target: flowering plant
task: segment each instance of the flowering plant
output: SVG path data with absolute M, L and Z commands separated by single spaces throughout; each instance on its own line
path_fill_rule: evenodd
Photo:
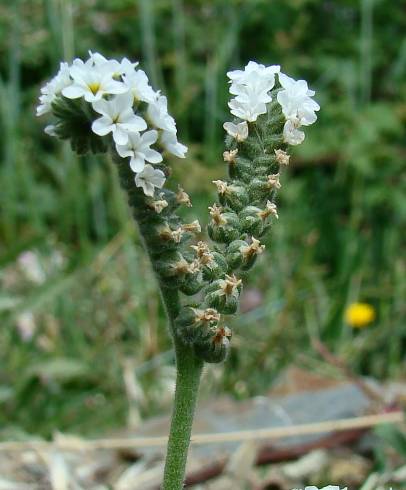
M 62 63 L 56 76 L 42 88 L 37 115 L 52 114 L 55 121 L 44 129 L 48 134 L 70 142 L 73 150 L 80 154 L 109 152 L 117 167 L 122 187 L 127 192 L 130 205 L 158 280 L 176 352 L 177 380 L 174 408 L 168 446 L 163 486 L 164 490 L 182 489 L 188 447 L 201 371 L 204 362 L 215 363 L 225 360 L 230 345 L 231 331 L 224 323 L 224 316 L 237 313 L 242 286 L 242 277 L 254 264 L 265 248 L 261 241 L 278 217 L 275 201 L 277 192 L 281 187 L 280 170 L 289 163 L 288 146 L 302 143 L 305 136 L 302 128 L 316 122 L 319 106 L 312 98 L 314 93 L 304 80 L 295 80 L 282 73 L 279 66 L 265 66 L 252 61 L 242 70 L 229 71 L 231 100 L 229 106 L 234 119 L 223 124 L 226 132 L 224 160 L 228 166 L 228 179 L 214 181 L 219 198 L 209 209 L 211 219 L 207 231 L 214 244 L 194 238 L 202 232 L 199 222 L 184 223 L 176 211 L 181 206 L 191 206 L 190 198 L 180 186 L 176 191 L 164 186 L 171 171 L 165 162 L 167 153 L 184 159 L 188 148 L 178 141 L 176 124 L 168 109 L 166 97 L 151 87 L 147 75 L 134 63 L 125 58 L 120 61 L 107 59 L 98 53 L 91 53 L 86 61 L 75 59 L 72 64 Z

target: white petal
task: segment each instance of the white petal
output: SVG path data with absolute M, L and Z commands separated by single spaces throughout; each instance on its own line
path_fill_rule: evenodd
M 114 125 L 113 134 L 113 138 L 116 144 L 119 145 L 126 145 L 128 141 L 129 137 L 128 138 L 128 133 L 120 124 L 116 124 Z
M 110 120 L 112 115 L 111 106 L 111 102 L 102 99 L 92 103 L 92 106 L 95 111 L 102 115 L 110 118 Z
M 137 173 L 142 171 L 144 169 L 145 165 L 145 161 L 142 157 L 140 153 L 136 153 L 131 159 L 130 162 L 130 166 L 133 172 Z
M 151 163 L 155 163 L 153 164 L 159 163 L 163 160 L 162 155 L 157 151 L 149 148 L 149 149 L 144 150 L 145 160 Z
M 62 90 L 62 95 L 66 97 L 71 99 L 75 99 L 83 96 L 85 92 L 84 88 L 78 85 L 74 84 L 66 87 Z
M 158 136 L 158 132 L 155 130 L 151 130 L 144 133 L 143 132 L 142 139 L 143 143 L 148 145 L 149 146 L 157 141 Z
M 129 131 L 136 132 L 145 130 L 147 127 L 147 123 L 142 117 L 134 115 L 132 117 L 123 123 L 119 124 Z
M 129 148 L 128 144 L 124 145 L 117 145 L 116 143 L 116 150 L 119 155 L 123 158 L 131 157 L 134 155 L 134 151 Z
M 109 119 L 104 116 L 92 122 L 92 131 L 95 133 L 100 136 L 104 136 L 114 130 L 114 126 Z

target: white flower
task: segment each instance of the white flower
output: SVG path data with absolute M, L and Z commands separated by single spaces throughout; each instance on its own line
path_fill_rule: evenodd
M 112 94 L 124 94 L 128 89 L 122 82 L 118 81 L 113 78 L 120 69 L 118 61 L 112 60 L 103 61 L 101 55 L 93 54 L 85 64 L 81 59 L 76 59 L 70 69 L 70 75 L 73 80 L 72 84 L 61 91 L 65 97 L 73 99 L 84 97 L 87 102 L 93 102 L 101 100 L 103 95 Z
M 299 130 L 300 125 L 300 121 L 296 118 L 292 118 L 287 120 L 284 125 L 283 132 L 283 137 L 285 142 L 291 145 L 298 145 L 302 143 L 305 137 L 304 132 Z
M 237 124 L 235 124 L 231 122 L 227 122 L 223 124 L 223 127 L 227 133 L 239 142 L 244 141 L 248 136 L 248 126 L 246 121 Z
M 156 130 L 151 130 L 146 132 L 141 135 L 138 133 L 130 133 L 128 136 L 128 142 L 123 145 L 117 144 L 116 148 L 119 155 L 124 158 L 131 157 L 130 164 L 131 169 L 135 172 L 139 172 L 143 170 L 145 166 L 145 161 L 152 163 L 158 163 L 162 161 L 162 155 L 157 151 L 150 148 L 151 145 L 157 141 L 158 133 Z
M 167 99 L 165 96 L 159 95 L 157 99 L 149 104 L 147 111 L 147 116 L 153 126 L 160 129 L 171 132 L 176 133 L 176 125 L 175 121 L 172 116 L 169 115 L 167 108 Z
M 120 63 L 116 60 L 109 60 L 99 53 L 95 52 L 95 53 L 89 50 L 89 58 L 85 64 L 99 67 L 107 64 L 111 72 L 113 77 L 117 77 L 125 74 L 133 72 L 135 68 L 140 63 L 136 62 L 131 62 L 128 58 L 123 58 Z M 107 70 L 107 66 L 105 69 Z
M 275 79 L 275 73 L 279 73 L 280 69 L 280 65 L 272 65 L 267 67 L 261 64 L 259 64 L 253 61 L 251 61 L 245 66 L 244 70 L 236 70 L 228 72 L 227 75 L 232 83 L 243 84 L 250 84 L 255 83 L 257 79 L 268 80 L 272 85 L 271 89 L 274 85 Z
M 240 101 L 235 98 L 230 100 L 228 104 L 231 110 L 230 112 L 237 117 L 246 121 L 252 122 L 256 121 L 258 116 L 266 113 L 266 105 L 258 100 L 256 100 L 256 97 L 252 97 L 249 101 L 245 102 Z
M 182 143 L 178 142 L 176 134 L 172 132 L 168 131 L 162 131 L 160 138 L 160 143 L 162 144 L 166 151 L 180 158 L 185 158 L 186 154 L 188 150 L 187 146 L 183 145 Z
M 320 106 L 311 98 L 315 93 L 314 91 L 309 89 L 306 80 L 295 80 L 280 72 L 279 77 L 279 81 L 283 89 L 277 95 L 277 99 L 282 108 L 283 113 L 287 119 L 293 118 L 297 118 L 300 120 L 300 124 L 306 126 L 314 123 L 317 119 L 315 112 L 319 110 Z
M 136 101 L 142 101 L 152 103 L 157 99 L 157 94 L 152 88 L 149 84 L 149 81 L 147 76 L 143 70 L 134 70 L 124 74 L 123 79 L 124 83 L 132 93 Z
M 36 110 L 37 117 L 43 115 L 51 111 L 51 106 L 56 97 L 60 94 L 63 89 L 72 83 L 69 74 L 69 65 L 66 63 L 60 63 L 60 68 L 56 76 L 43 87 L 41 89 L 41 95 L 39 98 L 40 103 Z
M 57 134 L 55 130 L 55 125 L 51 124 L 52 125 L 47 125 L 44 129 L 44 133 L 52 137 L 57 137 Z
M 164 184 L 166 179 L 164 173 L 158 169 L 154 169 L 151 165 L 147 164 L 141 172 L 136 174 L 135 178 L 135 182 L 137 187 L 142 187 L 145 195 L 153 197 L 155 188 L 162 188 Z
M 132 107 L 133 99 L 132 94 L 128 92 L 117 96 L 110 100 L 98 100 L 92 104 L 94 110 L 103 116 L 92 123 L 92 131 L 100 136 L 105 136 L 112 131 L 113 138 L 117 145 L 125 145 L 128 141 L 128 133 L 142 131 L 146 129 L 147 125 L 144 119 L 134 113 Z

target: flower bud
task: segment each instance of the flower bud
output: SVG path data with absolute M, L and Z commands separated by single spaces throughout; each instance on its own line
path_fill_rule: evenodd
M 261 213 L 261 209 L 255 206 L 248 206 L 239 213 L 239 215 L 241 230 L 242 231 L 251 235 L 257 236 L 261 236 L 264 228 L 264 223 L 259 213 Z
M 222 254 L 210 250 L 208 245 L 204 242 L 201 241 L 196 245 L 190 247 L 195 251 L 196 259 L 199 263 L 202 271 L 204 280 L 211 281 L 218 278 L 223 276 L 227 271 L 228 266 Z
M 263 177 L 256 177 L 252 179 L 248 186 L 248 191 L 251 201 L 251 203 L 255 203 L 260 202 L 270 196 L 270 190 L 268 182 L 265 176 Z
M 213 308 L 200 309 L 187 306 L 182 308 L 174 323 L 177 335 L 187 344 L 192 344 L 198 341 L 205 341 L 210 334 L 211 328 L 215 327 L 220 319 L 220 314 Z
M 212 258 L 209 262 L 202 266 L 203 278 L 207 281 L 212 281 L 219 278 L 224 276 L 224 275 L 228 270 L 228 264 L 224 257 L 221 253 L 217 252 L 211 252 L 211 256 Z
M 289 163 L 290 156 L 283 150 L 281 149 L 278 149 L 274 150 L 276 160 L 279 165 L 283 165 L 287 166 Z
M 178 188 L 178 191 L 176 195 L 176 200 L 178 204 L 184 205 L 188 207 L 192 207 L 191 201 L 189 196 L 180 185 Z
M 231 165 L 236 163 L 236 158 L 238 153 L 238 149 L 234 149 L 232 150 L 223 152 L 223 160 Z
M 277 220 L 279 217 L 277 212 L 277 208 L 276 204 L 268 200 L 266 204 L 266 208 L 265 209 L 260 211 L 259 215 L 264 222 L 269 216 L 274 216 Z
M 231 270 L 236 270 L 242 265 L 243 261 L 243 255 L 241 249 L 249 245 L 246 241 L 242 240 L 236 240 L 231 242 L 227 248 L 225 256 L 230 269 Z
M 229 184 L 221 180 L 217 180 L 212 182 L 217 186 L 217 190 L 219 195 L 219 200 L 222 205 L 231 207 L 234 211 L 238 211 L 248 203 L 249 198 L 247 193 L 244 187 L 240 185 L 236 184 Z
M 186 295 L 191 296 L 197 293 L 201 290 L 205 283 L 202 275 L 200 263 L 196 260 L 189 263 L 189 266 L 187 271 L 182 282 L 179 287 L 180 291 Z
M 253 170 L 252 161 L 248 159 L 243 157 L 239 154 L 234 164 L 229 164 L 229 174 L 230 178 L 235 179 L 240 179 L 241 181 L 248 182 L 252 179 L 252 174 Z
M 234 276 L 225 275 L 225 279 L 220 279 L 215 281 L 206 288 L 205 292 L 206 294 L 205 299 L 205 303 L 209 306 L 216 309 L 221 313 L 226 314 L 233 314 L 237 311 L 239 298 L 242 286 L 242 281 Z
M 272 174 L 267 176 L 268 181 L 268 185 L 270 189 L 275 189 L 277 190 L 281 188 L 280 179 L 279 181 L 280 176 L 278 172 L 277 174 Z
M 160 197 L 161 198 L 154 200 L 150 200 L 152 201 L 148 202 L 148 206 L 156 212 L 154 213 L 160 214 L 164 209 L 168 207 L 168 202 L 164 199 Z
M 171 286 L 179 287 L 182 283 L 186 274 L 189 272 L 189 263 L 185 259 L 182 254 L 178 251 L 173 251 L 171 252 L 161 253 L 160 259 L 155 262 L 155 268 L 157 272 L 165 284 Z
M 197 356 L 209 363 L 218 363 L 223 361 L 226 357 L 228 353 L 232 335 L 231 331 L 228 327 L 222 326 L 224 327 L 217 327 L 210 337 L 204 341 L 199 341 L 194 344 L 194 350 Z
M 238 238 L 240 234 L 240 228 L 238 216 L 232 212 L 223 212 L 222 208 L 215 204 L 209 208 L 212 219 L 208 226 L 208 234 L 212 240 L 222 243 L 228 243 Z
M 201 228 L 200 224 L 198 220 L 194 220 L 194 221 L 190 223 L 186 223 L 181 226 L 181 227 L 184 232 L 193 234 L 197 234 L 201 233 Z
M 252 236 L 251 244 L 241 247 L 241 253 L 243 258 L 241 267 L 243 270 L 247 270 L 251 268 L 254 264 L 259 254 L 263 253 L 265 246 L 261 244 L 259 240 Z

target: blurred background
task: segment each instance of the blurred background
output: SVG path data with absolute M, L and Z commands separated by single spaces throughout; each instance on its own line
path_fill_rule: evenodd
M 139 61 L 155 88 L 161 88 L 177 121 L 179 140 L 189 146 L 188 159 L 173 161 L 174 176 L 191 195 L 194 207 L 186 212 L 207 222 L 207 208 L 214 200 L 213 179 L 224 176 L 222 123 L 229 119 L 226 71 L 244 66 L 250 59 L 266 64 L 280 64 L 284 73 L 307 80 L 321 106 L 318 122 L 306 130 L 306 142 L 294 150 L 288 170 L 284 172 L 279 200 L 280 219 L 268 240 L 266 254 L 246 282 L 241 315 L 231 320 L 234 336 L 232 353 L 224 366 L 210 366 L 202 390 L 203 398 L 225 393 L 239 400 L 266 393 L 287 365 L 320 373 L 334 370 L 313 347 L 318 340 L 353 373 L 381 380 L 404 380 L 406 343 L 405 308 L 406 290 L 404 252 L 406 212 L 405 133 L 406 111 L 406 18 L 404 2 L 385 0 L 82 0 L 0 0 L 0 321 L 0 437 L 15 439 L 34 433 L 48 438 L 56 429 L 93 437 L 169 410 L 174 382 L 173 356 L 155 283 L 130 216 L 113 167 L 104 157 L 77 158 L 67 146 L 43 134 L 46 121 L 34 116 L 40 86 L 57 71 L 60 61 L 86 56 L 89 49 L 111 57 L 127 56 Z M 360 323 L 346 309 L 355 302 L 367 303 L 372 314 Z

